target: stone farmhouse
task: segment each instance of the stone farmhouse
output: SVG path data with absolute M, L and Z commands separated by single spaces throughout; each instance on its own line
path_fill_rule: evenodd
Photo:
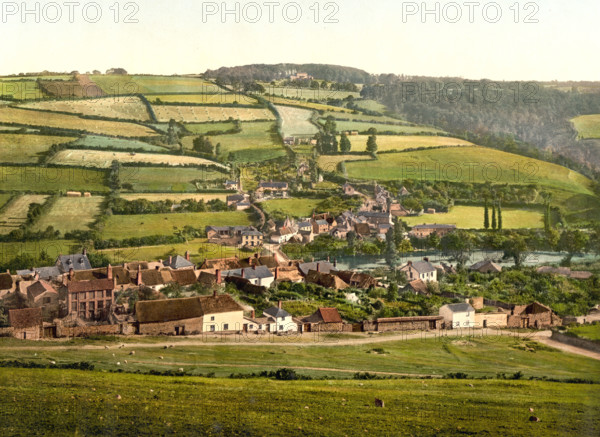
M 475 310 L 469 303 L 458 303 L 454 304 L 443 305 L 439 310 L 439 315 L 443 317 L 444 323 L 444 327 L 453 329 L 462 328 L 469 328 L 475 326 Z
M 432 265 L 426 257 L 423 261 L 409 261 L 404 265 L 399 268 L 399 271 L 405 272 L 407 278 L 409 282 L 419 279 L 425 282 L 437 282 L 437 270 L 433 264 Z
M 561 325 L 562 321 L 559 317 L 554 314 L 550 308 L 538 302 L 535 302 L 527 305 L 518 305 L 513 308 L 508 318 L 507 326 L 514 328 L 533 328 L 538 329 Z
M 410 236 L 421 239 L 429 237 L 430 234 L 436 233 L 440 238 L 453 231 L 457 229 L 455 225 L 436 224 L 423 224 L 414 226 L 409 233 L 409 237 Z

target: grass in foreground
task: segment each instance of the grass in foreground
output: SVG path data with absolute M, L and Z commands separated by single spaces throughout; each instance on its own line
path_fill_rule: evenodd
M 85 371 L 63 370 L 0 369 L 2 423 L 0 427 L 4 435 L 26 436 L 37 435 L 309 435 L 319 436 L 382 435 L 572 435 L 598 435 L 600 428 L 597 406 L 600 401 L 600 391 L 597 385 L 570 384 L 530 381 L 411 380 L 279 381 L 264 378 L 245 380 L 113 374 Z M 385 408 L 375 408 L 374 398 L 385 400 Z M 530 407 L 542 422 L 530 422 Z

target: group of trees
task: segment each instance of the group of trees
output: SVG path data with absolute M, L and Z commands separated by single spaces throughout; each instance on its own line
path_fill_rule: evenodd
M 202 199 L 197 200 L 193 199 L 184 199 L 177 203 L 169 199 L 158 201 L 150 201 L 146 199 L 139 199 L 128 201 L 122 198 L 111 198 L 106 206 L 112 214 L 119 215 L 146 214 L 171 213 L 176 209 L 179 212 L 207 212 L 228 211 L 227 204 L 219 199 L 213 199 L 207 202 Z
M 493 230 L 502 230 L 503 223 L 502 220 L 502 211 L 500 202 L 494 202 L 492 205 L 491 226 L 490 226 L 489 213 L 488 200 L 487 202 L 487 198 L 484 205 L 484 220 L 483 225 L 485 230 L 489 230 L 491 228 Z M 495 214 L 497 210 L 497 215 Z

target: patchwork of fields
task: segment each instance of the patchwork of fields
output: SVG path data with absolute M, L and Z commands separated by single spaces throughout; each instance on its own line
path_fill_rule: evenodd
M 131 120 L 142 121 L 150 121 L 150 117 L 144 103 L 137 97 L 111 97 L 83 100 L 61 100 L 34 102 L 22 105 L 20 107 L 49 111 L 65 112 L 87 116 L 91 116 Z
M 360 92 L 340 91 L 325 89 L 300 88 L 275 86 L 268 84 L 264 84 L 265 89 L 267 94 L 293 99 L 306 99 L 304 100 L 312 99 L 325 101 L 329 99 L 337 99 L 342 100 L 352 95 L 356 100 L 360 98 Z
M 13 134 L 7 133 L 5 134 L 0 134 L 0 161 L 7 163 L 37 163 L 41 155 L 47 152 L 53 144 L 57 144 L 68 143 L 75 140 L 75 137 L 37 135 L 25 134 Z
M 103 92 L 109 95 L 124 95 L 162 93 L 215 93 L 221 90 L 218 86 L 213 83 L 197 78 L 190 77 L 127 75 L 93 75 L 89 77 L 101 88 Z
M 134 193 L 132 194 L 121 194 L 120 197 L 128 201 L 141 199 L 145 199 L 152 202 L 170 200 L 174 202 L 191 199 L 197 201 L 203 200 L 206 202 L 217 199 L 222 201 L 226 201 L 227 194 L 195 194 L 165 193 Z
M 206 159 L 189 156 L 143 153 L 134 153 L 92 150 L 82 150 L 71 149 L 67 150 L 63 150 L 54 155 L 50 162 L 55 164 L 92 167 L 101 168 L 110 168 L 112 161 L 116 160 L 123 164 L 133 164 L 137 163 L 144 164 L 160 164 L 168 166 L 179 166 L 190 165 L 201 166 L 214 165 L 227 170 L 226 166 Z
M 75 115 L 69 115 L 57 113 L 43 112 L 10 107 L 0 107 L 0 123 L 14 123 L 22 125 L 69 129 L 105 135 L 127 137 L 145 137 L 157 135 L 157 132 L 147 127 L 133 123 L 85 119 Z
M 21 195 L 10 202 L 0 214 L 0 234 L 7 234 L 14 230 L 18 229 L 21 225 L 25 224 L 30 205 L 35 203 L 39 204 L 43 204 L 49 196 L 42 195 Z
M 51 226 L 63 234 L 70 231 L 79 230 L 88 230 L 90 225 L 95 221 L 96 217 L 100 212 L 100 206 L 104 199 L 101 195 L 91 197 L 62 197 L 57 200 L 48 211 L 46 211 L 33 227 L 33 231 L 42 231 Z
M 119 240 L 128 238 L 158 235 L 174 235 L 177 229 L 182 229 L 186 226 L 190 226 L 197 229 L 203 229 L 209 225 L 227 226 L 228 225 L 251 225 L 250 217 L 246 212 L 240 211 L 233 212 L 214 212 L 192 213 L 151 214 L 133 215 L 114 215 L 109 218 L 105 225 L 103 233 L 103 238 L 108 239 L 115 239 Z
M 153 105 L 153 109 L 159 122 L 167 122 L 172 119 L 179 122 L 194 123 L 200 123 L 214 121 L 225 121 L 231 118 L 243 121 L 275 120 L 274 116 L 268 109 L 258 108 L 248 108 L 244 107 L 236 108 L 231 107 L 199 106 Z

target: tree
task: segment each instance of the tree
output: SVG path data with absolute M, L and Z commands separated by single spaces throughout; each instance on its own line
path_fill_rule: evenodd
M 498 221 L 497 226 L 498 224 L 498 230 L 502 230 L 503 225 L 502 220 L 502 214 L 501 203 L 499 200 L 498 205 Z
M 167 134 L 167 141 L 169 145 L 173 145 L 177 144 L 178 140 L 178 138 L 176 130 L 176 123 L 174 119 L 170 119 Z
M 528 254 L 529 248 L 527 243 L 524 237 L 515 233 L 513 233 L 507 237 L 503 244 L 504 254 L 507 257 L 512 257 L 514 261 L 516 267 L 520 267 Z
M 445 235 L 441 240 L 442 250 L 452 256 L 461 267 L 471 258 L 471 252 L 474 248 L 475 236 L 469 232 L 462 230 L 458 230 Z
M 398 263 L 398 254 L 394 237 L 394 233 L 389 229 L 386 235 L 386 262 L 392 269 L 396 267 Z
M 560 236 L 559 245 L 560 250 L 565 251 L 569 254 L 568 255 L 565 260 L 566 264 L 570 264 L 571 259 L 575 254 L 584 252 L 586 250 L 589 238 L 590 237 L 578 229 L 576 230 L 564 230 Z
M 386 297 L 387 301 L 392 302 L 396 301 L 398 297 L 398 286 L 396 282 L 392 282 L 389 284 L 388 291 Z
M 415 251 L 409 239 L 405 239 L 401 241 L 401 242 L 397 247 L 399 252 L 402 253 L 407 253 Z
M 222 143 L 218 142 L 215 147 L 215 154 L 216 156 L 220 156 L 222 151 L 221 148 L 221 144 Z
M 342 133 L 340 141 L 340 150 L 343 154 L 344 153 L 350 152 L 351 148 L 351 143 L 346 133 Z
M 489 214 L 488 203 L 486 199 L 484 207 L 484 229 L 487 230 L 488 230 L 490 226 L 489 219 Z
M 376 139 L 376 135 L 370 135 L 368 138 L 366 147 L 366 151 L 372 154 L 373 155 L 375 155 L 378 149 L 378 147 Z
M 497 228 L 496 215 L 496 210 L 495 205 L 492 205 L 492 217 L 491 226 L 493 230 L 496 230 Z
M 202 135 L 193 140 L 193 150 L 199 153 L 207 154 L 212 155 L 213 153 L 213 146 L 209 138 L 206 138 Z
M 394 228 L 393 230 L 394 234 L 394 238 L 397 248 L 401 243 L 404 239 L 404 227 L 402 223 L 398 217 L 397 216 L 394 220 Z
M 355 246 L 357 235 L 355 231 L 349 231 L 347 234 L 346 238 L 347 242 L 349 248 L 353 249 Z
M 440 238 L 436 232 L 432 232 L 427 238 L 427 243 L 430 248 L 434 249 L 438 249 L 441 242 Z

